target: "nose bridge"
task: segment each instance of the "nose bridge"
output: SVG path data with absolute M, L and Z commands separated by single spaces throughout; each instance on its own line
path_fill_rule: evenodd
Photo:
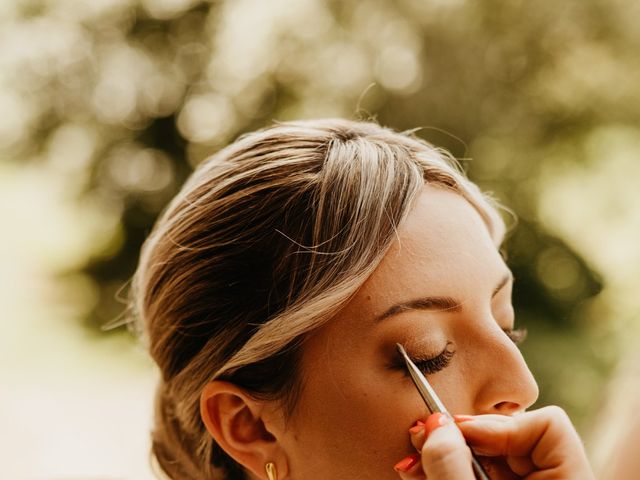
M 537 398 L 539 393 L 537 384 L 520 351 L 510 338 L 494 323 L 495 327 L 486 332 L 482 339 L 481 354 L 483 358 L 482 362 L 484 373 L 484 380 L 480 383 L 475 406 L 476 410 L 483 413 L 493 413 L 510 414 L 522 411 L 531 406 Z

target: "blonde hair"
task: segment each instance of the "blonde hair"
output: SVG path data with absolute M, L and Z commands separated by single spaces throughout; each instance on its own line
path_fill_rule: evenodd
M 133 279 L 132 302 L 141 334 L 162 374 L 156 397 L 156 424 L 152 436 L 152 452 L 163 471 L 174 480 L 217 478 L 228 480 L 245 478 L 240 467 L 219 448 L 207 432 L 199 414 L 199 396 L 205 384 L 217 378 L 233 382 L 259 398 L 278 399 L 290 413 L 301 385 L 296 366 L 303 338 L 337 314 L 379 264 L 395 237 L 396 230 L 426 182 L 448 188 L 465 197 L 481 215 L 497 245 L 501 242 L 505 229 L 492 201 L 465 177 L 454 158 L 410 133 L 398 133 L 373 123 L 334 119 L 281 122 L 244 136 L 198 166 L 181 190 L 166 208 L 143 246 L 138 267 Z

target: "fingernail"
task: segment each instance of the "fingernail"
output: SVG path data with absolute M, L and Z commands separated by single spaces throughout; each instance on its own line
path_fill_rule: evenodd
M 448 416 L 438 412 L 433 414 L 429 416 L 425 424 L 426 437 L 428 437 L 431 432 L 436 429 L 450 422 L 450 420 Z
M 417 434 L 424 431 L 425 429 L 425 423 L 419 420 L 414 424 L 415 425 L 408 430 L 412 434 Z
M 471 415 L 454 415 L 453 417 L 456 422 L 458 423 L 462 423 L 468 421 L 474 420 L 475 417 Z
M 413 454 L 404 458 L 395 465 L 394 466 L 394 470 L 397 472 L 408 472 L 413 466 L 417 464 L 420 458 L 420 454 Z

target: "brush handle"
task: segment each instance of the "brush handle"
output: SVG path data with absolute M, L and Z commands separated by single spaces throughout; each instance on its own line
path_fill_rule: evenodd
M 473 452 L 472 453 L 472 467 L 477 480 L 491 480 L 490 478 L 478 460 Z

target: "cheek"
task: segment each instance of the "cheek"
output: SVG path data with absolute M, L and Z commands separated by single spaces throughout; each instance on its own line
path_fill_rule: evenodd
M 428 376 L 428 380 L 447 409 L 452 414 L 473 414 L 473 406 L 475 403 L 476 389 L 473 383 L 473 366 L 468 364 L 458 353 L 450 366 L 444 370 L 435 374 Z
M 332 471 L 335 478 L 388 478 L 398 478 L 392 468 L 397 461 L 414 451 L 411 446 L 408 430 L 416 420 L 426 416 L 425 408 L 413 386 L 399 374 L 380 375 L 375 373 L 363 374 L 362 370 L 357 378 L 333 371 L 331 375 L 323 375 L 307 380 L 292 422 L 292 428 L 295 432 L 294 456 L 302 458 L 292 459 L 299 464 L 298 471 Z M 310 476 L 301 475 L 302 478 L 314 478 Z M 308 452 L 315 452 L 311 457 Z

